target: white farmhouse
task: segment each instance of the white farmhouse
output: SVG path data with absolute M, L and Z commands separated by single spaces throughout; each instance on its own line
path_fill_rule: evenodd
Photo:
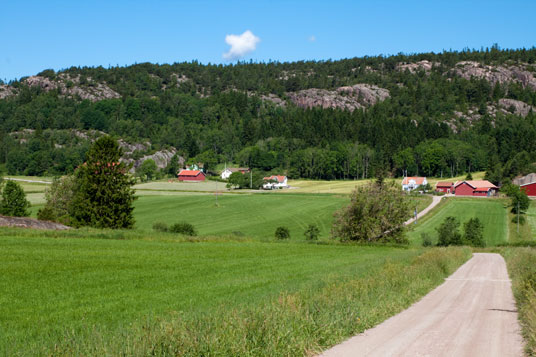
M 427 185 L 427 181 L 426 177 L 404 177 L 403 181 L 402 182 L 402 189 L 405 191 L 411 191 L 422 185 Z
M 240 172 L 243 174 L 247 173 L 250 171 L 249 168 L 226 168 L 220 175 L 222 179 L 228 179 L 232 173 L 236 172 Z
M 263 185 L 263 189 L 271 189 L 288 188 L 288 181 L 286 176 L 277 175 L 273 175 L 271 176 L 262 178 L 267 182 Z

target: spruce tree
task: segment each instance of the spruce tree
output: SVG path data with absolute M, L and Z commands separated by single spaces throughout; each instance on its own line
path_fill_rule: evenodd
M 7 181 L 2 191 L 2 200 L 0 203 L 0 213 L 4 215 L 22 217 L 30 215 L 28 208 L 30 207 L 30 203 L 26 200 L 26 196 L 24 191 L 21 186 L 17 183 L 13 181 Z
M 76 170 L 76 177 L 75 194 L 72 207 L 72 217 L 76 226 L 90 226 L 100 228 L 132 228 L 134 224 L 133 211 L 133 202 L 136 198 L 134 195 L 135 191 L 131 188 L 135 181 L 128 175 L 126 164 L 120 162 L 121 151 L 117 141 L 107 135 L 98 139 L 91 147 L 87 155 L 87 161 Z

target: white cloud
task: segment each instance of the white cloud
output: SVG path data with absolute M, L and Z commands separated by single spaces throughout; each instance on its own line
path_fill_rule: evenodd
M 260 42 L 260 38 L 254 35 L 250 30 L 246 30 L 243 34 L 239 35 L 226 35 L 225 40 L 226 43 L 231 46 L 228 52 L 224 53 L 223 57 L 228 60 L 238 59 L 255 50 L 256 49 L 256 45 Z
M 315 42 L 316 41 L 316 37 L 313 35 L 309 37 L 309 41 L 311 42 Z

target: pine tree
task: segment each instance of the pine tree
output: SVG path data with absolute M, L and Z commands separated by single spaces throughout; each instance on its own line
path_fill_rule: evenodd
M 116 140 L 104 135 L 93 144 L 88 153 L 87 160 L 76 172 L 76 185 L 72 208 L 72 217 L 76 226 L 90 226 L 100 228 L 132 228 L 134 224 L 133 211 L 134 191 L 131 187 L 134 183 L 133 179 L 128 175 L 126 165 L 120 162 L 121 151 Z
M 26 196 L 24 191 L 21 186 L 17 183 L 13 181 L 7 181 L 4 188 L 2 192 L 2 200 L 0 203 L 0 213 L 4 215 L 22 217 L 30 215 L 28 208 L 30 207 L 30 203 L 26 200 Z

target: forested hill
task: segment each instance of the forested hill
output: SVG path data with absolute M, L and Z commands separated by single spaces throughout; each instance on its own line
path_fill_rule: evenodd
M 176 153 L 172 162 L 201 162 L 210 170 L 218 163 L 227 162 L 296 177 L 329 179 L 370 177 L 381 171 L 400 176 L 405 169 L 409 175 L 446 176 L 487 169 L 489 178 L 496 183 L 530 170 L 536 156 L 536 49 L 504 50 L 494 47 L 486 50 L 356 58 L 334 61 L 304 61 L 289 63 L 240 63 L 232 65 L 204 65 L 196 62 L 159 65 L 146 63 L 125 67 L 70 68 L 59 72 L 45 70 L 36 75 L 0 85 L 0 162 L 10 174 L 53 175 L 70 172 L 83 161 L 91 137 L 109 133 L 133 145 L 132 158 L 136 160 L 157 152 Z

